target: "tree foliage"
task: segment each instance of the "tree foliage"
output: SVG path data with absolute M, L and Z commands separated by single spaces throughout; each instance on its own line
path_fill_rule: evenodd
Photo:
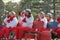
M 53 7 L 55 7 L 53 5 L 54 1 L 52 0 L 42 0 L 45 2 L 40 2 L 40 0 L 21 0 L 21 1 L 18 5 L 16 2 L 14 3 L 10 1 L 4 5 L 3 1 L 1 0 L 0 1 L 0 14 L 1 18 L 0 16 L 1 21 L 2 23 L 2 21 L 8 13 L 9 10 L 9 12 L 12 11 L 16 11 L 14 12 L 18 13 L 18 11 L 22 11 L 26 9 L 26 8 L 30 8 L 32 11 L 32 13 L 35 19 L 39 16 L 36 15 L 41 11 L 45 12 L 46 13 L 51 12 L 54 16 L 55 18 L 55 15 L 53 14 L 56 14 L 60 12 L 60 0 L 55 0 L 55 5 L 56 3 L 55 8 L 55 12 L 57 13 L 54 13 L 54 9 Z M 4 13 L 4 14 L 3 15 L 3 13 Z
M 30 8 L 31 9 L 33 14 L 35 18 L 37 17 L 37 13 L 41 12 L 39 11 L 44 11 L 45 13 L 50 12 L 50 6 L 48 4 L 47 0 L 44 0 L 44 3 L 40 3 L 40 0 L 21 0 L 20 5 L 20 10 L 22 11 L 26 9 L 26 8 Z M 21 8 L 22 8 L 22 9 L 21 10 Z
M 4 21 L 2 21 L 4 17 L 4 15 L 3 17 L 4 13 L 4 4 L 2 0 L 0 0 L 0 24 Z
M 41 2 L 41 0 L 26 0 L 21 0 L 20 5 L 20 9 L 21 11 L 27 9 L 25 8 L 30 8 L 32 10 L 32 14 L 33 12 L 35 19 L 37 16 L 37 12 L 38 14 L 41 10 L 42 11 L 46 13 L 51 12 L 54 16 L 55 18 L 55 14 L 59 13 L 60 13 L 60 7 L 59 3 L 60 5 L 60 0 L 55 0 L 55 3 L 54 2 L 53 0 L 42 0 L 43 1 L 45 2 Z M 54 7 L 54 3 L 55 5 L 56 3 L 55 8 Z M 54 12 L 55 9 L 55 13 Z M 22 8 L 22 9 L 21 10 L 21 8 Z

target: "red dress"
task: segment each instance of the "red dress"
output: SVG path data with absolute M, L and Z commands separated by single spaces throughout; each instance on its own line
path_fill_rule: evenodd
M 0 38 L 3 38 L 4 37 L 5 29 L 5 25 L 0 25 L 2 28 L 0 30 Z
M 10 28 L 12 27 L 7 28 L 6 25 L 4 30 L 6 30 L 4 32 L 6 33 L 4 33 L 7 38 L 9 37 L 11 31 L 15 32 L 16 34 L 16 27 Z M 12 22 L 15 17 L 14 15 L 13 17 L 7 16 L 8 19 L 6 20 L 8 24 L 9 22 L 10 24 L 11 20 Z
M 38 18 L 38 20 L 35 20 L 34 27 L 35 28 L 37 28 L 37 34 L 36 32 L 37 35 L 36 36 L 37 40 L 43 39 L 41 37 L 45 34 L 39 34 L 44 32 L 42 31 L 47 31 L 45 32 L 49 34 L 48 37 L 49 38 L 45 40 L 51 39 L 50 38 L 50 34 L 49 32 L 46 32 L 50 30 L 48 28 L 44 28 L 44 22 L 42 21 Z M 44 35 L 48 36 L 46 34 Z
M 33 31 L 34 29 L 28 27 L 24 27 L 22 26 L 20 28 L 17 28 L 17 30 L 18 32 L 17 33 L 18 33 L 16 36 L 17 39 L 22 39 L 24 36 L 26 32 L 30 32 Z M 21 21 L 26 22 L 26 18 L 25 18 Z M 18 35 L 18 36 L 17 36 Z

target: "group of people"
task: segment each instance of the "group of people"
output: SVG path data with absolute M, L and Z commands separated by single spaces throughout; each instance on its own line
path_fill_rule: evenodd
M 25 32 L 28 32 L 35 31 L 36 27 L 38 29 L 45 29 L 46 31 L 47 27 L 47 24 L 51 22 L 55 22 L 54 21 L 58 22 L 58 26 L 57 26 L 59 29 L 60 25 L 60 15 L 57 16 L 56 20 L 53 19 L 53 15 L 51 13 L 47 13 L 46 16 L 44 12 L 42 12 L 38 13 L 38 17 L 35 21 L 33 15 L 34 14 L 32 14 L 30 9 L 27 9 L 23 11 L 18 13 L 18 18 L 16 17 L 16 13 L 13 11 L 9 12 L 9 13 L 4 20 L 4 23 L 5 27 L 2 27 L 4 28 L 0 31 L 3 32 L 2 34 L 6 36 L 8 40 L 9 35 L 11 31 L 15 32 L 16 36 L 16 39 L 20 40 L 19 39 L 21 40 Z M 0 33 L 0 34 L 1 34 L 1 33 Z

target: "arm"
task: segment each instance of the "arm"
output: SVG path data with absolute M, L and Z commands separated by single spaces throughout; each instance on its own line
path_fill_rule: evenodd
M 17 18 L 15 18 L 8 24 L 12 27 L 13 27 L 17 26 L 18 22 Z
M 32 24 L 34 20 L 34 18 L 32 16 L 27 22 L 28 24 Z
M 47 28 L 47 19 L 44 19 L 44 28 Z

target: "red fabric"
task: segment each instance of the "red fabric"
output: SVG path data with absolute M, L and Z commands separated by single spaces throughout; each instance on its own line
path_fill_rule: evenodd
M 60 17 L 57 17 L 57 20 L 60 24 Z
M 10 18 L 10 15 L 8 15 L 7 18 Z
M 24 37 L 24 35 L 26 32 L 30 32 L 35 30 L 27 27 L 20 27 L 22 28 L 17 28 L 17 32 L 18 34 L 16 36 L 17 39 L 22 39 L 20 38 Z
M 60 29 L 59 27 L 56 31 L 58 38 L 60 35 Z
M 8 39 L 10 32 L 10 28 L 6 28 L 5 31 L 5 35 Z
M 2 30 L 0 30 L 0 38 L 3 38 L 5 33 L 5 28 L 2 28 Z
M 21 16 L 21 11 L 19 11 L 18 14 L 18 16 Z
M 40 19 L 36 20 L 35 20 L 33 24 L 33 27 L 36 28 L 43 28 L 44 26 L 44 22 L 40 21 Z
M 19 23 L 18 21 L 17 27 L 22 27 L 22 23 Z
M 5 33 L 5 25 L 1 25 L 2 29 L 1 27 L 0 34 L 0 38 L 3 38 Z
M 27 13 L 25 12 L 24 12 L 26 17 L 27 17 Z
M 25 18 L 21 21 L 26 22 L 26 18 Z
M 37 39 L 42 40 L 50 40 L 50 34 L 51 36 L 50 31 L 44 31 L 40 33 L 40 37 Z
M 22 39 L 22 37 L 24 33 L 24 29 L 22 27 L 18 28 L 20 27 L 17 27 L 17 32 L 16 39 Z
M 20 23 L 18 23 L 16 29 L 16 38 L 19 39 L 20 39 L 20 30 L 23 34 L 22 24 Z
M 44 28 L 43 31 L 50 31 L 50 29 L 48 28 Z
M 25 36 L 25 38 L 29 38 L 33 39 L 35 36 L 32 34 L 26 33 Z
M 41 36 L 41 33 L 44 31 L 49 31 L 51 29 L 45 28 L 38 28 L 37 33 L 37 37 L 36 35 L 37 39 L 38 40 L 40 40 Z
M 5 28 L 5 36 L 8 38 L 10 34 L 11 31 L 15 32 L 16 34 L 16 31 L 17 33 L 16 28 Z
M 10 15 L 8 15 L 7 18 L 10 18 Z M 7 20 L 8 24 L 10 21 L 11 20 Z
M 56 32 L 57 29 L 56 28 L 52 28 L 52 31 Z
M 37 30 L 38 33 L 44 31 L 50 31 L 50 29 L 48 28 L 38 28 L 38 32 Z
M 14 28 L 11 28 L 11 31 L 15 32 L 15 34 L 17 30 L 15 26 Z
M 15 16 L 11 17 L 9 16 L 6 18 L 8 18 L 7 22 L 9 23 L 11 23 L 9 22 L 13 20 Z
M 35 29 L 33 28 L 29 28 L 25 31 L 28 32 L 28 33 L 25 33 L 25 38 L 34 38 L 35 37 L 34 34 L 29 34 L 30 31 L 31 32 L 35 32 Z
M 11 21 L 16 17 L 14 16 L 12 17 L 10 17 L 10 21 Z

